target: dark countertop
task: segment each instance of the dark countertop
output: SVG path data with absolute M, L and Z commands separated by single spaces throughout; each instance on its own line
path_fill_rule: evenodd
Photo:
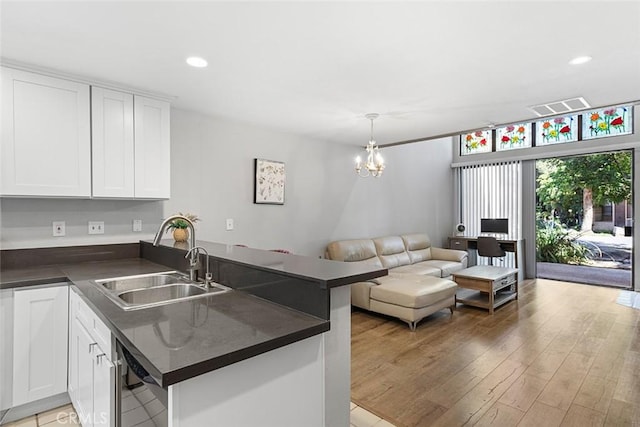
M 114 335 L 164 387 L 315 335 L 329 330 L 329 322 L 289 308 L 266 301 L 241 291 L 231 291 L 223 294 L 139 310 L 125 311 L 119 308 L 92 284 L 91 280 L 171 270 L 166 267 L 138 258 L 121 260 L 92 262 L 37 268 L 3 271 L 0 283 L 3 288 L 50 283 L 60 281 L 70 281 L 88 303 L 111 329 Z
M 160 247 L 149 250 L 150 242 L 140 242 L 140 258 L 124 257 L 120 259 L 112 259 L 119 253 L 129 253 L 134 247 L 91 247 L 36 250 L 23 255 L 16 253 L 12 261 L 16 268 L 2 270 L 0 276 L 0 289 L 11 288 L 68 281 L 111 329 L 114 335 L 164 387 L 330 330 L 330 321 L 288 307 L 288 303 L 277 304 L 239 290 L 192 300 L 138 310 L 124 311 L 93 285 L 92 280 L 175 270 L 162 264 L 173 265 L 176 259 L 184 261 L 185 247 L 166 239 Z M 196 243 L 205 248 L 211 257 L 260 271 L 276 273 L 314 283 L 324 290 L 386 275 L 388 270 L 356 263 L 345 263 L 202 241 Z M 68 261 L 46 266 L 26 267 L 20 261 L 34 259 L 34 265 L 51 258 Z M 109 260 L 85 261 L 89 256 L 110 256 Z M 160 253 L 159 258 L 148 258 L 145 254 L 151 255 Z M 318 298 L 317 294 L 311 293 L 309 299 Z
M 333 261 L 324 259 L 276 252 L 204 241 L 197 241 L 197 245 L 205 248 L 210 256 L 264 270 L 281 273 L 298 278 L 315 281 L 325 288 L 330 288 L 373 279 L 388 274 L 386 269 L 360 263 L 350 263 Z M 161 240 L 161 246 L 183 250 L 188 248 L 187 244 L 175 243 L 172 239 Z M 142 241 L 142 244 L 152 244 L 152 241 Z

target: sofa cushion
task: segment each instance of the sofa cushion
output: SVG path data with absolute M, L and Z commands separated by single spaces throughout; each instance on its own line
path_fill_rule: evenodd
M 395 268 L 389 272 L 392 274 L 414 274 L 427 276 L 442 277 L 442 272 L 440 268 L 423 263 L 418 263 L 416 264 L 407 265 Z
M 377 256 L 375 245 L 371 239 L 359 239 L 355 240 L 344 240 L 331 242 L 327 247 L 327 255 L 329 259 L 338 261 L 351 262 L 360 262 L 383 268 L 382 264 Z
M 432 259 L 460 262 L 466 267 L 468 259 L 468 252 L 461 250 L 431 247 Z
M 385 268 L 394 268 L 405 265 L 412 264 L 409 256 L 405 250 L 404 242 L 400 236 L 389 236 L 387 237 L 382 237 L 374 239 L 373 240 L 377 254 Z
M 455 294 L 457 286 L 455 282 L 445 279 L 428 276 L 421 277 L 405 275 L 400 276 L 388 276 L 380 278 L 381 284 L 370 289 L 371 295 L 371 299 L 374 300 L 411 308 L 419 308 L 434 304 Z
M 421 266 L 424 268 L 436 268 L 441 270 L 441 277 L 447 277 L 456 272 L 461 270 L 466 267 L 461 264 L 461 263 L 456 261 L 434 260 L 428 260 L 430 261 L 425 261 L 415 264 L 416 267 Z
M 401 236 L 407 252 L 410 258 L 411 263 L 415 263 L 432 259 L 433 255 L 431 249 L 431 243 L 428 235 L 424 233 L 415 233 L 413 234 L 407 234 Z

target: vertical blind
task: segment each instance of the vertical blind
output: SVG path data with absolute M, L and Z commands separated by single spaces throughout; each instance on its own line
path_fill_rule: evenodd
M 459 186 L 460 219 L 466 228 L 465 234 L 475 236 L 480 235 L 480 218 L 509 218 L 509 238 L 517 238 L 521 236 L 522 176 L 522 166 L 520 161 L 511 161 L 495 164 L 466 166 L 457 169 Z M 512 253 L 507 253 L 503 266 L 515 267 L 515 260 Z M 488 260 L 479 256 L 477 264 L 487 264 Z

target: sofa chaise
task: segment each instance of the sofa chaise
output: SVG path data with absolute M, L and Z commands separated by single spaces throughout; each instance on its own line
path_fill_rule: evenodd
M 398 318 L 408 323 L 411 330 L 415 330 L 417 323 L 425 317 L 444 308 L 449 308 L 453 314 L 457 285 L 450 278 L 451 274 L 466 268 L 468 255 L 465 251 L 455 250 L 433 247 L 427 234 L 423 233 L 416 233 L 397 236 L 390 236 L 371 239 L 344 240 L 331 242 L 327 247 L 326 257 L 332 260 L 370 264 L 388 269 L 390 275 L 369 281 L 351 284 L 351 302 L 354 306 Z

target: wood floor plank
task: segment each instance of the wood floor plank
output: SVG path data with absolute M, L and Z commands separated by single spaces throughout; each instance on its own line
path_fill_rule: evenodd
M 526 372 L 526 374 L 538 377 L 549 381 L 555 374 L 558 369 L 562 364 L 575 344 L 577 340 L 576 338 L 567 337 L 563 335 L 555 338 L 545 351 L 542 352 L 529 366 Z
M 625 353 L 624 362 L 621 375 L 618 379 L 617 385 L 614 393 L 613 398 L 617 400 L 638 404 L 640 401 L 640 353 L 629 351 Z
M 605 415 L 600 412 L 574 404 L 570 407 L 561 424 L 562 427 L 575 427 L 604 426 Z
M 590 370 L 590 374 L 596 376 L 608 379 L 618 379 L 624 365 L 624 354 L 628 348 L 633 335 L 637 333 L 631 326 L 620 323 L 616 323 L 614 327 L 596 355 L 594 361 Z
M 560 426 L 566 413 L 564 410 L 546 405 L 535 401 L 530 410 L 525 415 L 518 425 L 520 427 L 553 427 Z
M 502 395 L 517 379 L 525 370 L 527 366 L 508 360 L 506 360 L 501 364 L 476 386 L 466 394 L 439 418 L 434 425 L 439 426 L 473 425 L 485 414 Z
M 546 385 L 547 381 L 534 376 L 523 374 L 513 384 L 502 396 L 499 400 L 500 403 L 505 404 L 525 412 L 529 410 L 538 396 L 542 391 Z
M 506 427 L 517 426 L 518 424 L 525 414 L 525 412 L 499 402 L 496 402 L 480 419 L 475 425 L 475 427 L 493 426 Z
M 444 310 L 424 319 L 413 333 L 402 321 L 356 309 L 352 314 L 352 401 L 399 427 L 429 426 L 486 425 L 558 426 L 562 423 L 628 426 L 640 426 L 640 366 L 639 338 L 640 311 L 615 303 L 620 290 L 545 280 L 529 280 L 520 285 L 519 300 L 508 303 L 491 316 L 486 311 L 460 305 L 453 315 Z
M 549 406 L 556 407 L 561 409 L 568 410 L 580 388 L 593 360 L 593 355 L 591 357 L 576 353 L 570 353 L 555 374 L 547 384 L 536 400 Z
M 608 427 L 633 426 L 635 427 L 640 426 L 640 411 L 637 404 L 622 401 L 613 399 L 610 406 L 605 419 L 604 425 Z
M 573 403 L 606 414 L 609 408 L 615 390 L 617 385 L 617 381 L 604 378 L 588 374 L 585 378 L 583 383 L 576 395 Z

